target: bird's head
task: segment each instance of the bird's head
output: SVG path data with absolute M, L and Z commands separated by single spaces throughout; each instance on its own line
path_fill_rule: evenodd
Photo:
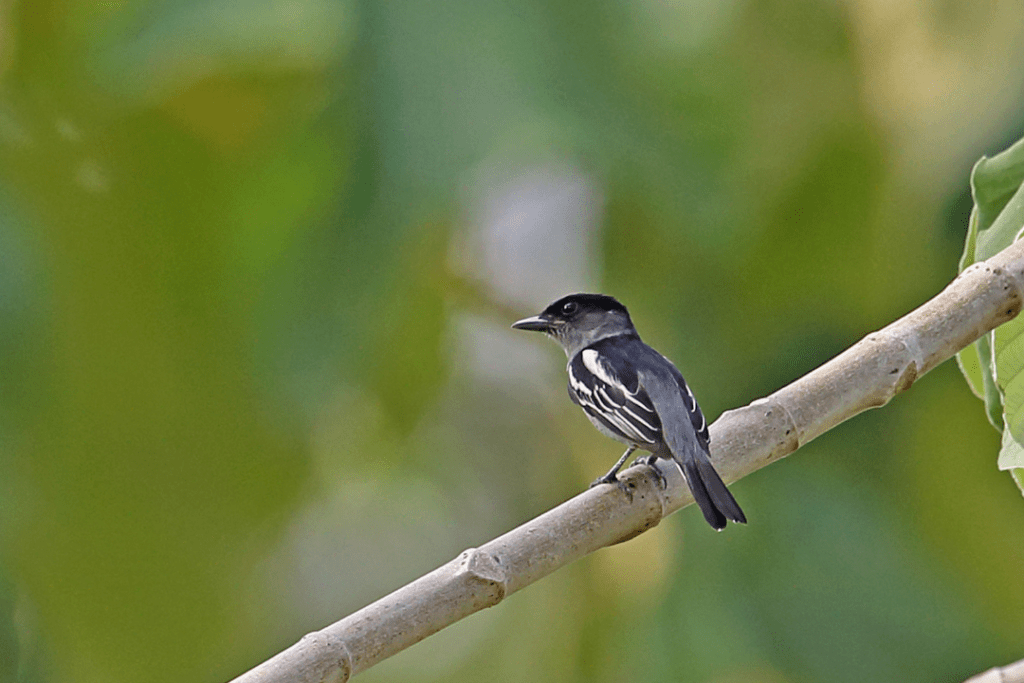
M 515 329 L 543 332 L 558 341 L 570 358 L 581 349 L 605 338 L 635 331 L 627 309 L 613 297 L 599 294 L 572 294 L 561 298 L 551 304 L 538 315 L 517 321 L 511 326 Z

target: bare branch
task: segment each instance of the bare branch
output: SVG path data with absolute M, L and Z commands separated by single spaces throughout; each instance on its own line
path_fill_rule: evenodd
M 678 469 L 669 463 L 662 472 L 669 484 L 663 489 L 647 467 L 632 467 L 621 475 L 632 495 L 628 496 L 613 485 L 593 488 L 479 548 L 467 550 L 451 562 L 320 631 L 307 635 L 298 643 L 236 679 L 234 683 L 341 682 L 451 624 L 502 599 L 567 564 L 602 547 L 627 540 L 657 525 L 662 518 L 694 501 Z M 869 335 L 831 361 L 766 398 L 723 414 L 711 427 L 713 460 L 726 481 L 733 481 L 783 457 L 842 422 L 867 409 L 884 405 L 924 374 L 984 334 L 1019 314 L 1024 297 L 1024 241 L 1019 241 L 987 261 L 969 267 L 937 296 L 893 324 Z
M 998 667 L 990 669 L 967 680 L 965 683 L 1024 683 L 1024 659 L 1003 667 Z

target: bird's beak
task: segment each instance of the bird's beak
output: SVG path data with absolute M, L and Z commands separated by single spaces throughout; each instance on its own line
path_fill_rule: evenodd
M 531 331 L 550 332 L 553 326 L 551 321 L 539 315 L 522 319 L 512 324 L 512 329 L 518 329 Z

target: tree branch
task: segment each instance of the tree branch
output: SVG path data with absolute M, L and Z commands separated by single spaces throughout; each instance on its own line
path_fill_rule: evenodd
M 993 668 L 970 678 L 964 683 L 1024 683 L 1024 659 L 1005 666 Z
M 500 600 L 567 564 L 602 547 L 627 540 L 657 525 L 664 516 L 694 502 L 680 472 L 671 462 L 661 471 L 669 484 L 663 489 L 648 467 L 632 467 L 621 475 L 632 496 L 611 485 L 593 488 L 477 549 L 467 550 L 451 562 L 320 631 L 306 635 L 298 643 L 236 679 L 233 683 L 322 682 L 339 683 L 455 622 Z M 834 359 L 768 397 L 723 414 L 711 427 L 712 458 L 725 481 L 734 481 L 785 456 L 840 423 L 869 408 L 881 407 L 927 372 L 997 326 L 1017 316 L 1024 299 L 1024 241 L 1019 241 L 990 259 L 969 267 L 938 295 L 903 318 L 866 337 Z

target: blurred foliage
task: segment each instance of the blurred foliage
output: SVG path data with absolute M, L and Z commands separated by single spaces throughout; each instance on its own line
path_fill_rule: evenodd
M 16 0 L 0 5 L 0 681 L 225 681 L 314 630 L 569 497 L 606 469 L 619 448 L 595 432 L 565 397 L 563 359 L 552 345 L 507 330 L 508 323 L 561 295 L 550 278 L 616 294 L 627 303 L 645 339 L 678 362 L 710 416 L 773 391 L 924 301 L 952 279 L 965 229 L 969 164 L 1023 132 L 1024 10 L 1016 0 L 955 7 L 947 2 L 640 0 L 417 3 L 331 0 Z M 688 510 L 632 542 L 596 554 L 365 673 L 366 681 L 505 680 L 795 681 L 956 680 L 1017 658 L 1024 630 L 1020 496 L 991 463 L 997 440 L 950 363 L 883 410 L 857 417 L 783 462 L 734 485 L 751 525 L 714 535 Z M 597 215 L 591 233 L 537 229 L 528 216 L 572 223 Z M 539 267 L 529 254 L 563 254 L 565 268 Z
M 1009 470 L 1019 486 L 1024 491 L 1024 392 L 1020 385 L 1024 378 L 1024 351 L 1023 342 L 1024 322 L 1013 320 L 999 327 L 958 354 L 958 362 L 973 391 L 985 401 L 987 415 L 992 423 L 1003 434 L 998 463 L 1000 470 Z M 989 258 L 1019 238 L 1024 224 L 1024 138 L 1007 150 L 990 159 L 984 156 L 972 170 L 971 183 L 975 204 L 971 215 L 965 249 L 960 261 L 961 270 L 975 262 Z

